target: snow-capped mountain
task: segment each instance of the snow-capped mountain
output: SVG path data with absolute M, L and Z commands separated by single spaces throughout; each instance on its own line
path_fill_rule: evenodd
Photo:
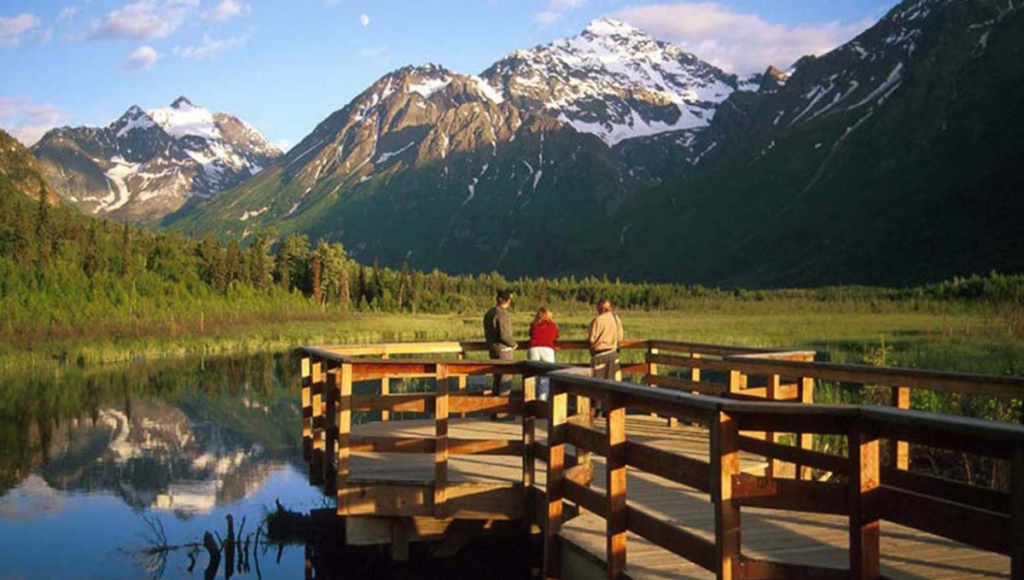
M 558 118 L 579 131 L 597 135 L 611 147 L 628 139 L 687 129 L 700 129 L 709 125 L 719 104 L 742 86 L 739 79 L 689 54 L 676 45 L 656 40 L 628 24 L 606 18 L 592 21 L 580 35 L 528 50 L 516 51 L 492 66 L 481 75 L 508 99 L 525 110 Z
M 610 274 L 637 279 L 756 285 L 840 283 L 917 283 L 990 268 L 1019 270 L 1019 221 L 1021 162 L 1018 114 L 1024 80 L 1019 56 L 1024 30 L 1024 0 L 906 0 L 856 39 L 820 57 L 805 57 L 786 73 L 773 69 L 743 81 L 621 23 L 599 19 L 576 37 L 512 54 L 473 78 L 436 67 L 407 67 L 384 77 L 322 123 L 288 155 L 226 197 L 216 197 L 182 213 L 175 225 L 191 231 L 241 235 L 262 226 L 343 242 L 354 258 L 466 273 L 498 269 L 508 275 Z M 941 242 L 943 262 L 925 260 Z
M 106 128 L 63 128 L 50 131 L 32 149 L 49 180 L 61 197 L 86 212 L 142 220 L 155 219 L 177 210 L 191 197 L 208 198 L 258 173 L 282 153 L 245 122 L 225 113 L 213 113 L 181 97 L 168 106 L 148 111 L 134 105 Z

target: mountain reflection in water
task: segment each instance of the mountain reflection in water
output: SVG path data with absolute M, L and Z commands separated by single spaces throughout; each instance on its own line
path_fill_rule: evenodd
M 0 578 L 106 578 L 201 577 L 207 553 L 190 553 L 199 563 L 193 564 L 188 550 L 173 550 L 155 564 L 151 552 L 159 529 L 170 546 L 200 543 L 206 530 L 224 537 L 226 516 L 233 515 L 236 527 L 245 519 L 245 535 L 251 535 L 277 499 L 290 509 L 304 511 L 332 504 L 307 483 L 302 462 L 296 360 L 289 353 L 245 358 L 135 364 L 104 369 L 48 368 L 23 376 L 0 376 Z M 269 550 L 261 567 L 261 578 L 301 578 L 304 572 L 304 547 Z

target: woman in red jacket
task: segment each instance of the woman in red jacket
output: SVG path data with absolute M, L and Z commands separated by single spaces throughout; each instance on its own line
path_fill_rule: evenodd
M 527 359 L 555 363 L 555 342 L 559 336 L 558 325 L 554 322 L 552 312 L 547 307 L 541 307 L 538 311 L 530 326 L 530 338 Z M 547 377 L 538 377 L 537 386 L 539 400 L 548 400 L 549 384 Z

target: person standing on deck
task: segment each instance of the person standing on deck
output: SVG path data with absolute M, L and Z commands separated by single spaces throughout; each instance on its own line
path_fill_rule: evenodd
M 623 329 L 621 321 L 618 316 L 613 313 L 611 301 L 606 298 L 601 298 L 597 303 L 597 315 L 590 323 L 587 335 L 591 357 L 591 369 L 595 378 L 618 380 L 619 370 L 619 349 L 620 343 L 623 338 Z
M 512 334 L 511 319 L 508 310 L 513 294 L 507 290 L 499 290 L 496 294 L 496 305 L 486 312 L 483 320 L 485 339 L 488 347 L 490 359 L 503 360 L 512 360 L 514 351 L 518 345 Z M 495 373 L 492 394 L 496 395 L 505 396 L 511 392 L 511 375 Z
M 559 336 L 559 330 L 557 325 L 554 321 L 552 312 L 547 307 L 540 307 L 530 327 L 530 335 L 529 348 L 527 352 L 527 359 L 532 361 L 555 362 L 555 342 Z M 549 379 L 545 377 L 537 377 L 537 396 L 542 401 L 547 401 L 549 388 Z

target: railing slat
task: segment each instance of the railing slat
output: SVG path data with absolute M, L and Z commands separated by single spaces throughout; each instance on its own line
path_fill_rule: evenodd
M 626 408 L 623 395 L 612 393 L 606 400 L 607 429 L 606 484 L 608 508 L 606 538 L 607 562 L 606 571 L 608 580 L 617 580 L 626 569 L 628 520 L 627 513 L 627 458 L 626 435 Z
M 447 366 L 439 363 L 436 369 L 435 394 L 435 475 L 433 499 L 434 503 L 434 514 L 437 519 L 444 519 L 447 515 L 448 453 L 448 438 L 449 418 L 448 373 Z
M 740 472 L 740 455 L 738 441 L 738 426 L 728 414 L 719 413 L 711 426 L 710 452 L 711 464 L 711 494 L 715 512 L 715 542 L 716 546 L 715 571 L 718 580 L 731 580 L 737 577 L 737 568 L 740 562 L 741 534 L 740 506 L 732 501 L 732 477 Z
M 880 578 L 880 525 L 878 509 L 880 500 L 879 443 L 878 439 L 862 431 L 858 423 L 854 423 L 848 436 L 850 475 L 848 487 L 849 497 L 849 538 L 850 578 L 856 580 L 874 580 Z

